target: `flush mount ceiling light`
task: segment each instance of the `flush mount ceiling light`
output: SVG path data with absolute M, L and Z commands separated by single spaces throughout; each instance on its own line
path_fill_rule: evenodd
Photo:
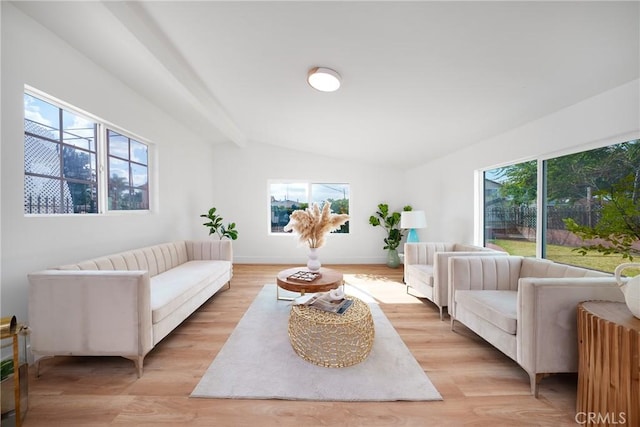
M 332 69 L 320 67 L 314 67 L 309 70 L 307 80 L 310 86 L 317 90 L 325 92 L 331 92 L 335 91 L 340 87 L 341 81 L 340 75 Z

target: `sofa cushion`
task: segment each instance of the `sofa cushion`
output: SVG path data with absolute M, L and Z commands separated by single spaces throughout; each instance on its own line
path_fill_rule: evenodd
M 411 274 L 412 279 L 416 279 L 433 287 L 433 281 L 434 267 L 433 265 L 419 264 L 414 264 L 406 267 L 411 271 L 406 274 Z
M 157 323 L 175 310 L 219 277 L 229 272 L 231 268 L 231 262 L 218 260 L 190 261 L 166 271 L 151 278 L 150 285 L 151 297 L 152 323 Z
M 517 291 L 503 290 L 459 290 L 455 292 L 455 300 L 457 304 L 463 306 L 468 310 L 506 332 L 512 335 L 516 335 L 517 313 Z

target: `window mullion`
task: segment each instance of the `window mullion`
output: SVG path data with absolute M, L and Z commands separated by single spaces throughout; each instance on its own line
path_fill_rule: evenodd
M 58 210 L 55 209 L 55 201 L 54 204 L 53 212 L 63 214 L 61 213 L 66 213 L 64 207 L 64 184 L 65 180 L 64 171 L 65 164 L 64 163 L 64 149 L 63 142 L 64 138 L 63 133 L 63 110 L 59 108 L 58 113 L 58 139 L 57 143 L 59 148 L 59 163 L 60 167 L 59 176 L 60 181 L 59 206 Z
M 133 169 L 131 161 L 132 157 L 133 159 L 132 146 L 131 139 L 127 137 L 128 145 L 128 157 L 127 162 L 129 174 L 129 190 L 128 188 L 129 196 L 132 197 L 133 195 Z
M 546 244 L 547 240 L 546 236 L 547 224 L 547 205 L 546 201 L 547 197 L 546 161 L 538 160 L 537 163 L 537 198 L 536 202 L 537 206 L 537 212 L 536 221 L 537 225 L 536 230 L 536 239 L 537 243 L 536 248 L 536 258 L 546 258 Z
M 107 156 L 106 133 L 105 126 L 101 123 L 97 123 L 97 146 L 98 176 L 97 182 L 98 188 L 98 213 L 103 214 L 108 210 L 107 206 L 108 200 L 108 171 Z

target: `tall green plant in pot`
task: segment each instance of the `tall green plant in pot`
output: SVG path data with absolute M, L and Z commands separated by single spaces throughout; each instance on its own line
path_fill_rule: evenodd
M 388 250 L 387 257 L 387 266 L 391 268 L 397 268 L 400 264 L 400 260 L 397 249 L 400 244 L 404 234 L 400 228 L 401 212 L 390 212 L 387 204 L 382 203 L 378 205 L 378 209 L 375 214 L 370 216 L 369 223 L 373 226 L 381 226 L 386 230 L 387 236 L 384 240 L 385 245 L 384 245 L 383 249 Z M 403 211 L 411 211 L 412 207 L 408 205 L 403 208 Z
M 209 235 L 216 233 L 220 239 L 224 238 L 228 238 L 235 241 L 238 237 L 238 232 L 235 227 L 237 225 L 233 222 L 226 225 L 228 226 L 223 225 L 223 219 L 220 215 L 216 214 L 217 208 L 213 207 L 205 214 L 201 214 L 200 217 L 207 218 L 209 221 L 203 224 L 204 226 L 209 228 Z

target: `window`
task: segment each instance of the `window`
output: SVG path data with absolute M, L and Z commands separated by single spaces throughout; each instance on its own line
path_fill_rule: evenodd
M 545 244 L 543 248 L 544 257 L 558 262 L 611 272 L 623 261 L 621 254 L 626 250 L 632 256 L 640 256 L 640 141 L 636 140 L 545 160 L 544 165 L 546 173 L 546 193 L 544 203 L 546 210 Z M 584 250 L 590 246 L 593 250 Z
M 149 196 L 148 145 L 126 136 L 124 132 L 112 130 L 110 126 L 70 107 L 64 107 L 46 95 L 30 91 L 24 93 L 24 214 L 68 214 L 99 213 L 109 210 L 149 210 Z M 108 183 L 97 171 L 105 170 L 105 162 L 109 178 Z
M 495 169 L 484 172 L 484 206 L 485 246 L 496 246 L 514 255 L 535 256 L 538 245 L 543 257 L 557 262 L 610 272 L 626 258 L 640 257 L 640 140 L 633 140 L 600 148 L 538 161 L 526 162 Z M 538 164 L 542 164 L 544 188 L 539 192 L 537 176 Z M 541 222 L 541 241 L 536 241 L 536 223 Z M 541 215 L 537 211 L 537 206 L 542 206 Z
M 98 213 L 98 206 L 96 134 L 98 124 L 88 119 L 58 107 L 25 93 L 24 145 L 25 151 L 24 212 L 49 214 L 62 213 Z
M 530 161 L 495 169 L 484 172 L 484 245 L 508 252 L 513 255 L 530 256 L 536 256 L 536 205 L 537 161 Z
M 148 150 L 146 145 L 111 130 L 107 131 L 109 191 L 108 196 L 110 209 L 117 210 L 148 209 Z
M 302 209 L 306 209 L 310 203 L 317 203 L 321 206 L 326 202 L 330 203 L 332 212 L 338 214 L 349 214 L 349 184 L 339 183 L 281 182 L 270 182 L 269 187 L 270 211 L 270 233 L 284 233 L 283 228 L 289 221 L 290 214 L 295 210 Z M 333 233 L 349 233 L 349 222 L 342 225 L 340 229 Z

